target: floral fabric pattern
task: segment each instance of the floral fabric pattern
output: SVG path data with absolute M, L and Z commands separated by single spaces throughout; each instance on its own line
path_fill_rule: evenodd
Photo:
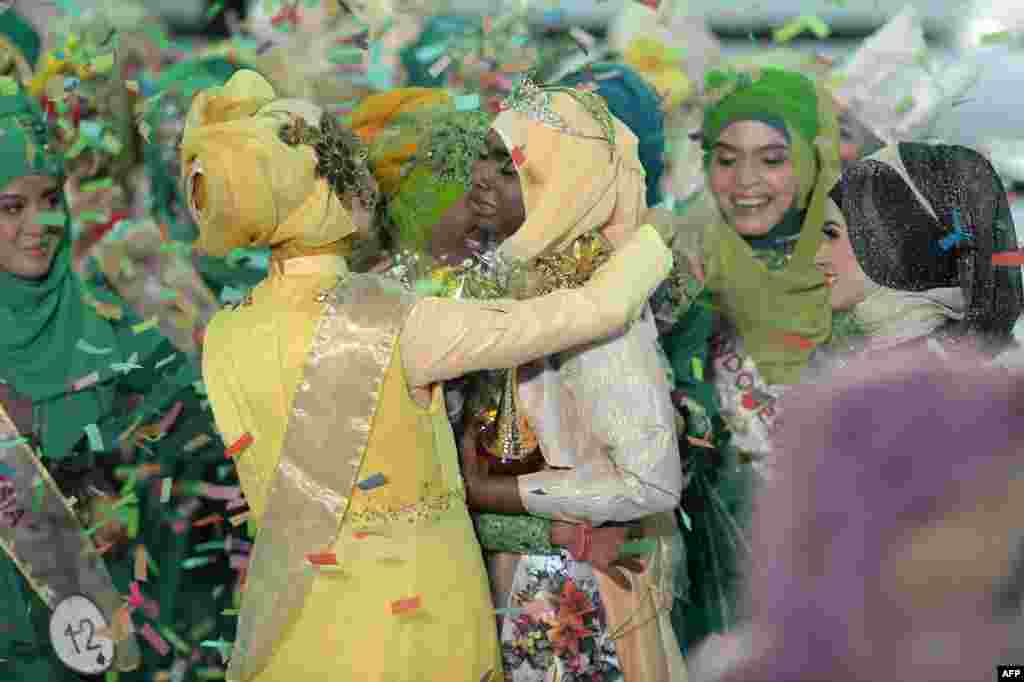
M 507 682 L 544 682 L 553 678 L 565 682 L 620 682 L 622 678 L 613 636 L 609 631 L 595 576 L 590 566 L 576 562 L 566 554 L 555 556 L 531 556 L 522 558 L 517 569 L 508 605 L 511 612 L 503 621 L 501 629 L 502 648 Z

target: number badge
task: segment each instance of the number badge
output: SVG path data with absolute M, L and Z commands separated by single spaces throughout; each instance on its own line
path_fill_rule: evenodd
M 78 673 L 89 675 L 96 675 L 104 673 L 112 667 L 114 655 L 114 642 L 110 638 L 98 636 L 97 633 L 108 630 L 109 624 L 99 608 L 89 599 L 80 595 L 73 595 L 61 601 L 54 610 L 50 620 L 50 631 L 51 643 L 59 659 L 69 668 Z

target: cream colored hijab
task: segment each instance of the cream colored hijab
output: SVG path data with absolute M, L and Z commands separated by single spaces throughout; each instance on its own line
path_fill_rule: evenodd
M 617 119 L 611 117 L 614 133 L 614 146 L 608 145 L 604 128 L 574 97 L 563 92 L 542 90 L 532 97 L 527 110 L 507 109 L 499 114 L 492 125 L 516 160 L 525 206 L 526 219 L 521 228 L 500 246 L 501 254 L 513 260 L 527 261 L 563 249 L 588 232 L 614 225 L 621 227 L 629 234 L 636 230 L 646 212 L 645 175 L 638 156 L 636 136 Z
M 316 174 L 317 158 L 312 146 L 303 145 L 291 146 L 280 139 L 280 130 L 298 117 L 315 127 L 320 124 L 321 111 L 308 101 L 278 99 L 272 86 L 258 73 L 242 69 L 223 86 L 202 91 L 195 98 L 187 118 L 181 152 L 182 169 L 189 206 L 200 231 L 197 248 L 213 256 L 225 256 L 235 248 L 270 247 L 279 259 L 339 250 L 342 240 L 358 231 L 338 197 L 333 194 L 327 181 Z

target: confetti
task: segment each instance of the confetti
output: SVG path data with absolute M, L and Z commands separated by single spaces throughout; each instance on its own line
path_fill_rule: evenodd
M 99 179 L 83 184 L 80 188 L 82 192 L 87 192 L 89 193 L 98 191 L 102 189 L 108 189 L 112 188 L 114 183 L 113 179 L 108 177 L 108 178 Z
M 82 391 L 98 383 L 99 379 L 99 375 L 98 371 L 95 371 L 79 379 L 71 384 L 71 388 L 72 392 Z
M 164 504 L 168 503 L 170 499 L 173 485 L 173 479 L 168 477 L 164 477 L 161 482 L 160 502 Z
M 36 216 L 35 222 L 40 225 L 56 227 L 62 227 L 68 222 L 68 216 L 62 212 L 47 211 L 43 212 L 39 212 Z
M 245 498 L 241 496 L 229 501 L 226 507 L 228 510 L 232 510 L 247 506 Z
M 146 551 L 144 546 L 140 544 L 135 547 L 134 572 L 135 581 L 146 582 L 148 578 L 148 564 Z
M 522 146 L 513 146 L 510 156 L 516 166 L 520 168 L 524 166 L 526 162 L 526 157 Z
M 336 554 L 332 552 L 325 552 L 309 554 L 305 557 L 309 563 L 315 566 L 329 566 L 338 564 Z
M 199 557 L 194 557 L 183 560 L 181 564 L 185 570 L 190 570 L 210 565 L 216 561 L 215 557 L 207 556 L 203 556 Z
M 480 109 L 480 97 L 476 94 L 469 95 L 463 95 L 456 97 L 455 101 L 456 111 L 474 111 Z
M 786 43 L 805 33 L 809 32 L 819 39 L 827 38 L 831 32 L 830 28 L 823 20 L 816 16 L 812 15 L 804 15 L 787 22 L 785 25 L 773 32 L 773 40 L 778 43 Z
M 166 642 L 152 627 L 149 623 L 145 623 L 140 630 L 141 635 L 160 656 L 167 656 L 170 651 L 170 647 Z
M 447 55 L 445 55 L 429 67 L 428 71 L 432 77 L 436 78 L 449 67 L 452 62 L 451 58 Z
M 703 382 L 704 380 L 703 366 L 699 358 L 695 357 L 691 359 L 691 367 L 694 378 L 699 382 Z
M 1020 250 L 1010 251 L 993 254 L 992 259 L 992 264 L 998 266 L 1020 266 L 1024 265 L 1024 250 Z
M 905 114 L 911 110 L 915 106 L 915 101 L 913 97 L 908 95 L 898 102 L 895 108 L 895 113 L 900 115 Z
M 415 52 L 416 59 L 420 62 L 425 64 L 434 62 L 441 58 L 445 53 L 448 47 L 446 42 L 432 44 L 418 48 Z
M 414 597 L 400 600 L 392 601 L 390 607 L 392 615 L 400 615 L 418 610 L 421 606 L 421 597 L 417 595 Z
M 90 448 L 91 452 L 104 452 L 106 448 L 105 447 L 104 441 L 98 427 L 94 422 L 85 426 L 84 428 Z
M 225 450 L 225 457 L 231 459 L 239 455 L 247 449 L 255 441 L 250 433 L 245 433 L 235 442 Z
M 362 491 L 367 491 L 386 485 L 387 479 L 383 474 L 377 473 L 356 484 Z
M 183 639 L 167 626 L 162 626 L 160 629 L 160 633 L 180 652 L 187 655 L 191 653 L 192 649 Z
M 816 345 L 813 341 L 804 337 L 795 334 L 785 333 L 781 335 L 782 342 L 788 345 L 799 348 L 803 350 L 808 350 L 813 349 Z
M 137 335 L 153 329 L 157 328 L 159 324 L 159 318 L 154 316 L 147 320 L 136 324 L 132 326 L 132 332 Z
M 28 439 L 24 437 L 18 437 L 14 438 L 11 438 L 0 440 L 0 450 L 12 448 L 21 445 L 25 445 L 29 443 Z M 2 465 L 9 469 L 11 468 L 6 465 Z
M 220 514 L 212 514 L 202 518 L 192 523 L 192 528 L 199 528 L 223 522 L 223 516 Z
M 677 508 L 682 519 L 684 525 L 687 530 L 692 532 L 692 521 L 688 514 L 681 508 Z
M 212 21 L 223 12 L 224 8 L 224 4 L 223 0 L 216 0 L 209 8 L 206 14 L 207 21 Z
M 589 51 L 593 48 L 596 43 L 596 38 L 581 28 L 574 27 L 569 30 L 569 34 L 577 44 L 579 44 L 585 53 L 589 54 Z
M 99 348 L 92 345 L 83 339 L 80 339 L 76 345 L 77 349 L 88 354 L 95 355 L 106 355 L 112 353 L 114 349 L 112 348 Z
M 199 434 L 189 441 L 183 448 L 186 453 L 191 453 L 202 448 L 211 443 L 213 439 L 208 434 Z
M 226 501 L 232 500 L 238 498 L 241 494 L 241 489 L 237 486 L 214 485 L 208 484 L 203 487 L 201 495 L 208 499 Z
M 158 370 L 166 366 L 172 362 L 177 358 L 177 354 L 173 354 L 166 357 L 157 362 L 153 367 Z
M 625 543 L 620 547 L 619 554 L 620 557 L 647 555 L 654 553 L 657 549 L 657 540 L 653 538 L 646 538 Z

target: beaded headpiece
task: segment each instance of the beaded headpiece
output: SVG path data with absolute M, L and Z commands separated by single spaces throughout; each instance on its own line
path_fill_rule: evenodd
M 604 100 L 598 93 L 583 88 L 547 85 L 539 87 L 528 74 L 502 103 L 502 109 L 515 111 L 525 116 L 532 121 L 547 126 L 565 134 L 586 139 L 602 139 L 614 151 L 616 142 L 613 118 Z M 598 124 L 604 134 L 598 138 L 585 134 L 571 126 L 552 106 L 552 97 L 559 92 L 570 96 L 587 111 Z
M 335 195 L 340 198 L 358 196 L 366 208 L 372 210 L 376 205 L 377 197 L 368 163 L 368 151 L 360 139 L 353 133 L 339 124 L 333 117 L 325 114 L 321 118 L 320 127 L 311 126 L 303 117 L 296 116 L 280 130 L 280 137 L 285 143 L 294 146 L 304 144 L 313 147 L 317 156 L 316 175 L 326 179 Z

